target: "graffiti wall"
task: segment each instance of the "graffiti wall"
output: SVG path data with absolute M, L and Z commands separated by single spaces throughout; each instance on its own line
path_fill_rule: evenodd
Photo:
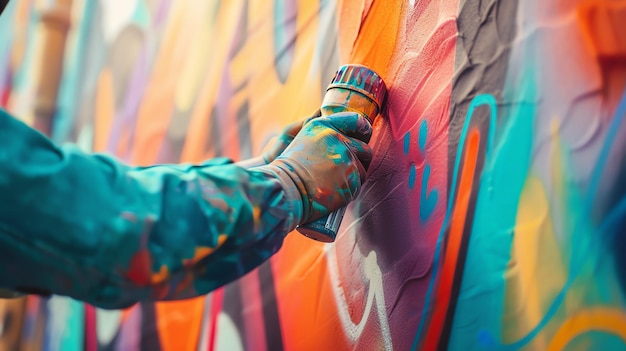
M 0 20 L 0 96 L 3 107 L 35 125 L 42 79 L 51 75 L 52 52 L 43 50 L 41 21 L 47 6 L 64 3 L 69 25 L 61 60 L 54 113 L 47 131 L 56 142 L 75 142 L 86 150 L 110 153 L 131 164 L 194 162 L 222 155 L 239 161 L 259 154 L 266 142 L 288 123 L 304 118 L 320 105 L 324 90 L 335 69 L 344 63 L 362 63 L 381 73 L 390 89 L 386 111 L 375 123 L 372 143 L 375 155 L 359 197 L 349 207 L 335 244 L 320 244 L 292 232 L 279 253 L 259 269 L 206 297 L 170 303 L 144 303 L 123 311 L 102 311 L 62 297 L 0 301 L 0 347 L 9 350 L 440 350 L 626 350 L 626 1 L 620 0 L 412 0 L 186 0 L 98 0 L 50 1 L 14 0 Z

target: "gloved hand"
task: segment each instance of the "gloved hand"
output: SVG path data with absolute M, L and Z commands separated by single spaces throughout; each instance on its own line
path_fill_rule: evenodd
M 268 164 L 278 157 L 289 145 L 300 131 L 303 126 L 312 119 L 322 116 L 320 110 L 318 110 L 310 116 L 306 118 L 288 125 L 284 128 L 279 136 L 272 138 L 262 152 L 264 162 Z
M 362 115 L 352 112 L 343 112 L 326 117 L 319 117 L 311 120 L 303 126 L 301 130 L 285 150 L 270 164 L 258 168 L 275 173 L 282 180 L 286 193 L 292 193 L 294 185 L 301 196 L 302 204 L 302 219 L 300 223 L 308 223 L 344 206 L 354 199 L 363 181 L 372 156 L 371 150 L 367 143 L 371 137 L 372 129 L 371 125 Z

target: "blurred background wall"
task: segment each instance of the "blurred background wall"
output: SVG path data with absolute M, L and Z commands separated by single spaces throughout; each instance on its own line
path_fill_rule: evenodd
M 172 303 L 143 303 L 124 311 L 103 311 L 62 297 L 0 300 L 0 350 L 416 350 L 626 350 L 626 255 L 626 0 L 225 0 L 12 0 L 0 20 L 0 105 L 59 142 L 75 142 L 87 151 L 110 153 L 131 164 L 194 162 L 222 155 L 238 160 L 257 155 L 266 142 L 287 124 L 307 116 L 319 106 L 327 83 L 341 63 L 363 63 L 378 71 L 391 87 L 386 111 L 376 124 L 372 144 L 376 154 L 360 197 L 350 205 L 337 242 L 327 246 L 293 233 L 277 256 L 245 277 L 205 297 Z

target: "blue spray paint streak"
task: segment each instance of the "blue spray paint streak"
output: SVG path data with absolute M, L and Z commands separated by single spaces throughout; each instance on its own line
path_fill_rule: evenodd
M 602 175 L 608 161 L 609 155 L 616 138 L 619 130 L 622 126 L 623 121 L 626 114 L 626 92 L 622 97 L 610 126 L 604 143 L 599 156 L 598 161 L 591 179 L 590 186 L 588 190 L 586 199 L 587 211 L 590 211 L 595 201 L 594 195 L 596 195 Z
M 414 164 L 412 164 L 409 172 L 408 185 L 410 189 L 413 189 L 415 184 L 416 176 L 416 168 Z
M 425 167 L 422 177 L 422 183 L 420 195 L 420 218 L 422 222 L 426 222 L 430 217 L 434 211 L 438 198 L 438 190 L 434 189 L 430 192 L 428 192 L 428 186 L 430 178 L 431 167 L 428 163 Z M 428 125 L 425 119 L 421 121 L 418 141 L 418 145 L 420 150 L 425 158 L 425 152 L 428 133 Z
M 410 136 L 410 132 L 407 132 L 404 137 L 404 153 L 407 154 L 408 154 L 410 145 L 410 140 L 411 140 Z
M 496 100 L 491 94 L 483 94 L 475 97 L 470 104 L 465 120 L 457 150 L 454 167 L 451 191 L 448 195 L 448 201 L 445 216 L 437 239 L 433 263 L 433 271 L 431 275 L 427 292 L 424 304 L 425 307 L 430 305 L 431 296 L 436 276 L 439 269 L 440 252 L 444 234 L 448 224 L 452 210 L 453 197 L 456 192 L 457 181 L 461 158 L 463 149 L 468 132 L 470 123 L 474 115 L 474 111 L 478 106 L 487 105 L 490 109 L 490 120 L 486 152 L 486 158 L 489 158 L 495 135 L 495 128 L 497 117 L 497 111 Z M 416 350 L 420 339 L 425 320 L 426 313 L 422 313 L 414 341 L 411 350 Z
M 556 313 L 565 299 L 567 292 L 572 286 L 574 281 L 582 271 L 585 264 L 590 255 L 585 255 L 581 253 L 585 256 L 576 255 L 572 255 L 568 277 L 568 279 L 561 290 L 548 309 L 546 313 L 538 324 L 526 335 L 516 342 L 509 344 L 501 344 L 499 349 L 506 350 L 516 350 L 525 346 L 539 334 Z M 624 94 L 613 119 L 609 127 L 609 131 L 603 145 L 595 168 L 591 180 L 585 203 L 584 212 L 588 213 L 592 207 L 597 189 L 611 150 L 618 132 L 621 127 L 626 115 L 626 94 Z M 599 235 L 605 231 L 611 229 L 626 209 L 622 208 L 625 204 L 621 203 L 603 222 L 599 229 Z M 491 347 L 496 344 L 495 337 L 487 330 L 479 332 L 479 341 L 486 347 Z M 580 233 L 582 225 L 582 216 L 577 219 L 577 224 L 574 228 L 575 234 Z M 590 251 L 591 246 L 584 246 L 586 252 Z M 575 258 L 586 257 L 586 259 L 575 261 Z
M 624 196 L 612 211 L 607 215 L 606 219 L 600 227 L 600 233 L 604 232 L 608 233 L 607 238 L 610 241 L 614 240 L 617 232 L 615 226 L 620 223 L 626 213 L 626 196 Z
M 437 203 L 438 197 L 438 190 L 434 189 L 428 193 L 428 185 L 431 171 L 431 167 L 428 163 L 425 167 L 424 172 L 422 176 L 422 183 L 420 195 L 420 218 L 424 223 L 429 219 L 433 212 Z
M 418 141 L 420 150 L 423 154 L 425 151 L 425 147 L 427 139 L 428 129 L 427 121 L 423 120 L 420 126 L 419 137 Z

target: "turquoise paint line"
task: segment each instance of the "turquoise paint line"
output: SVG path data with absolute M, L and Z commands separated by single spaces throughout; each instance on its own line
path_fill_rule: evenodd
M 131 19 L 132 23 L 134 23 L 143 28 L 148 29 L 151 23 L 153 22 L 151 16 L 149 9 L 144 1 L 141 1 L 137 3 Z
M 437 203 L 438 197 L 438 189 L 432 189 L 429 193 L 428 188 L 429 181 L 430 179 L 431 167 L 428 163 L 424 169 L 422 177 L 422 183 L 420 195 L 420 218 L 424 223 L 429 219 L 433 212 Z
M 408 185 L 410 189 L 413 189 L 415 184 L 416 176 L 416 167 L 413 163 L 410 168 L 408 180 Z
M 83 351 L 84 341 L 84 304 L 69 298 L 56 296 L 44 302 L 49 313 L 45 328 L 45 340 L 44 351 Z
M 406 156 L 409 152 L 410 148 L 410 141 L 411 139 L 410 132 L 407 132 L 404 137 L 404 145 L 403 143 L 404 149 L 404 153 Z
M 84 317 L 84 313 L 85 305 L 82 303 L 71 299 L 68 313 L 69 315 L 66 321 L 66 327 L 62 336 L 61 344 L 58 351 L 82 351 L 84 343 L 84 330 L 85 326 Z
M 431 171 L 431 166 L 426 163 L 422 177 L 422 183 L 420 195 L 420 218 L 422 222 L 426 222 L 433 213 L 437 203 L 438 197 L 438 190 L 436 189 L 428 190 Z M 418 144 L 421 153 L 425 155 L 425 151 L 428 133 L 428 125 L 425 119 L 421 121 L 419 133 Z
M 513 107 L 509 116 L 505 116 L 506 126 L 501 135 L 498 146 L 493 149 L 493 154 L 487 158 L 480 180 L 473 224 L 465 263 L 462 283 L 457 303 L 449 345 L 450 350 L 462 349 L 469 350 L 481 349 L 489 342 L 480 331 L 487 330 L 496 336 L 501 334 L 501 319 L 503 314 L 505 285 L 504 274 L 510 259 L 510 252 L 516 220 L 518 203 L 530 168 L 536 110 L 533 103 L 521 103 Z M 535 84 L 531 74 L 527 74 L 517 101 L 535 101 Z M 488 348 L 493 349 L 491 343 Z
M 420 150 L 423 154 L 425 151 L 425 147 L 427 139 L 428 132 L 428 128 L 427 121 L 423 120 L 420 125 L 419 137 L 418 141 Z
M 474 114 L 475 109 L 480 106 L 485 105 L 489 107 L 490 114 L 489 117 L 489 129 L 487 138 L 486 159 L 488 160 L 491 154 L 491 151 L 495 136 L 495 128 L 497 120 L 497 104 L 496 100 L 491 94 L 477 95 L 471 102 L 467 112 L 462 132 L 461 133 L 455 160 L 452 179 L 451 188 L 448 198 L 445 216 L 441 227 L 437 239 L 433 262 L 433 271 L 431 275 L 427 292 L 424 304 L 425 308 L 431 305 L 432 294 L 436 278 L 440 267 L 441 253 L 441 246 L 443 242 L 445 232 L 448 227 L 452 210 L 454 196 L 455 196 L 460 165 L 464 145 L 469 131 L 469 127 Z M 427 313 L 422 312 L 416 335 L 413 342 L 411 350 L 416 350 L 424 328 L 425 320 Z

